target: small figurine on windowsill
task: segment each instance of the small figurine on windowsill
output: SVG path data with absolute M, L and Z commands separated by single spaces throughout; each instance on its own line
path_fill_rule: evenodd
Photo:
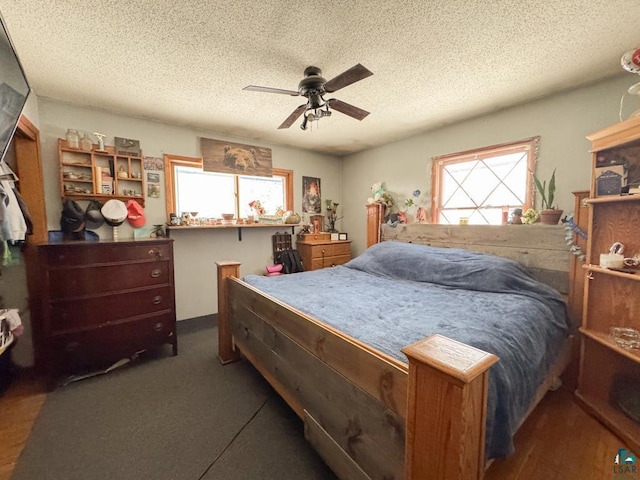
M 513 212 L 511 221 L 509 222 L 512 224 L 522 224 L 522 209 L 520 208 L 515 208 Z

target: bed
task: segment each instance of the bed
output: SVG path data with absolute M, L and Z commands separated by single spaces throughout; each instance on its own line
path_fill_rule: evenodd
M 512 435 L 567 363 L 572 328 L 566 317 L 563 297 L 554 289 L 534 280 L 519 263 L 458 248 L 441 249 L 397 241 L 376 244 L 344 266 L 280 277 L 248 276 L 241 280 L 238 262 L 218 262 L 218 325 L 220 362 L 227 363 L 245 357 L 253 364 L 304 421 L 306 438 L 341 479 L 417 479 L 436 478 L 459 479 L 482 478 L 488 459 L 512 452 Z M 480 323 L 491 325 L 490 329 L 480 328 Z

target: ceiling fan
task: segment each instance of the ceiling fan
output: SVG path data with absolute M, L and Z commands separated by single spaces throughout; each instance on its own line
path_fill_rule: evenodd
M 370 113 L 364 110 L 337 99 L 333 98 L 325 100 L 324 95 L 338 90 L 374 74 L 359 63 L 329 81 L 322 77 L 322 72 L 320 68 L 313 66 L 309 66 L 304 71 L 304 78 L 299 82 L 298 91 L 251 85 L 247 86 L 243 90 L 271 93 L 284 94 L 292 96 L 303 96 L 307 98 L 307 103 L 299 106 L 292 112 L 278 128 L 280 129 L 289 128 L 304 112 L 304 118 L 301 126 L 301 130 L 306 130 L 308 122 L 332 115 L 330 108 L 359 120 L 364 119 Z

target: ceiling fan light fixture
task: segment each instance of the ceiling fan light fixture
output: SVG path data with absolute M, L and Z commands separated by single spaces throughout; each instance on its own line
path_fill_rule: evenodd
M 268 87 L 249 85 L 243 89 L 246 90 L 295 96 L 303 96 L 307 98 L 307 103 L 299 106 L 292 112 L 277 129 L 289 128 L 300 116 L 305 115 L 300 128 L 306 131 L 309 121 L 316 121 L 324 117 L 329 117 L 332 113 L 329 108 L 329 103 L 333 109 L 358 120 L 363 119 L 370 113 L 359 108 L 336 99 L 325 100 L 324 95 L 328 93 L 332 93 L 374 74 L 359 63 L 328 81 L 322 77 L 322 72 L 320 68 L 313 66 L 307 67 L 304 72 L 304 78 L 299 82 L 297 91 Z

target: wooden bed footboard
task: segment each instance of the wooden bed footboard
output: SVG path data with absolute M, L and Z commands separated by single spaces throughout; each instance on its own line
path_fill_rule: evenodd
M 496 356 L 438 335 L 431 336 L 403 349 L 409 360 L 408 366 L 263 293 L 239 280 L 239 262 L 218 262 L 218 333 L 220 362 L 226 363 L 239 359 L 241 354 L 247 358 L 304 421 L 306 438 L 339 477 L 345 479 L 481 479 L 485 470 L 484 455 L 486 408 L 489 368 L 498 360 Z

